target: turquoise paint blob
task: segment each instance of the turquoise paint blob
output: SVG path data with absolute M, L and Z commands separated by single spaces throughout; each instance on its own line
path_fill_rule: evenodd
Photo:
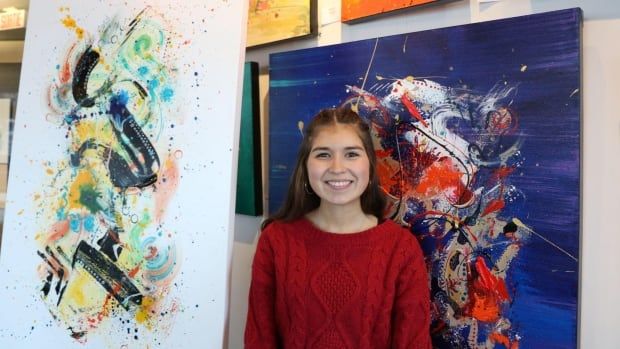
M 93 232 L 95 227 L 95 220 L 93 215 L 87 215 L 83 220 L 83 225 L 85 230 L 89 232 Z
M 165 247 L 158 243 L 158 239 L 153 236 L 149 236 L 141 244 L 142 251 L 149 251 L 153 248 L 156 252 L 155 255 L 148 259 L 144 265 L 145 269 L 148 271 L 147 276 L 150 281 L 160 281 L 165 279 L 170 276 L 173 271 L 176 264 L 176 249 L 172 246 L 165 246 Z M 159 230 L 158 235 L 163 234 Z
M 150 37 L 146 35 L 142 35 L 135 41 L 134 46 L 134 51 L 139 54 L 142 54 L 150 48 L 152 44 L 152 41 Z
M 69 222 L 70 228 L 71 231 L 75 232 L 79 232 L 81 224 L 81 221 L 79 216 L 75 214 L 70 214 Z
M 153 93 L 158 86 L 159 86 L 159 80 L 157 79 L 153 79 L 148 82 L 148 89 Z
M 142 67 L 138 68 L 138 73 L 142 76 L 144 77 L 145 76 L 149 73 L 149 68 L 145 66 L 140 66 Z
M 56 218 L 58 221 L 62 221 L 66 219 L 66 213 L 64 207 L 60 207 L 56 212 Z
M 169 102 L 172 98 L 174 94 L 174 92 L 171 88 L 167 87 L 162 91 L 162 95 L 161 96 L 163 101 L 165 102 Z

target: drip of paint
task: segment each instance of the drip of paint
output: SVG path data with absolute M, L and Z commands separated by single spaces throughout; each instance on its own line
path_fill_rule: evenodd
M 300 120 L 299 122 L 298 120 L 297 126 L 299 131 L 303 138 L 303 136 L 304 122 Z

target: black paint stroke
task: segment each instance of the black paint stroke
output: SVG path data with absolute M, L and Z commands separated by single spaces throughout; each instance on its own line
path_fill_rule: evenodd
M 107 257 L 101 252 L 90 246 L 87 242 L 82 240 L 79 244 L 74 255 L 72 266 L 74 269 L 76 264 L 81 265 L 97 282 L 103 286 L 105 290 L 115 298 L 124 309 L 129 310 L 130 302 L 140 306 L 143 296 L 127 275 L 120 269 Z
M 75 101 L 80 105 L 84 107 L 91 107 L 95 105 L 94 99 L 88 97 L 87 88 L 89 77 L 92 71 L 99 61 L 100 56 L 98 52 L 94 51 L 90 45 L 78 60 L 73 76 L 72 87 L 72 93 Z

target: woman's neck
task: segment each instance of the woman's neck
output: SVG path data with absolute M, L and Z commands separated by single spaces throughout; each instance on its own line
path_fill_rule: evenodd
M 327 232 L 344 234 L 349 233 L 354 233 L 370 229 L 378 224 L 377 218 L 373 215 L 365 214 L 360 207 L 345 207 L 320 205 L 317 209 L 306 214 L 306 218 L 312 222 L 318 228 Z

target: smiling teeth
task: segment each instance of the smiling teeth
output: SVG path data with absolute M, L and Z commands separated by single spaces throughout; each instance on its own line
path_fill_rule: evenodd
M 347 186 L 352 181 L 328 181 L 327 183 L 331 186 L 338 188 L 341 188 Z

